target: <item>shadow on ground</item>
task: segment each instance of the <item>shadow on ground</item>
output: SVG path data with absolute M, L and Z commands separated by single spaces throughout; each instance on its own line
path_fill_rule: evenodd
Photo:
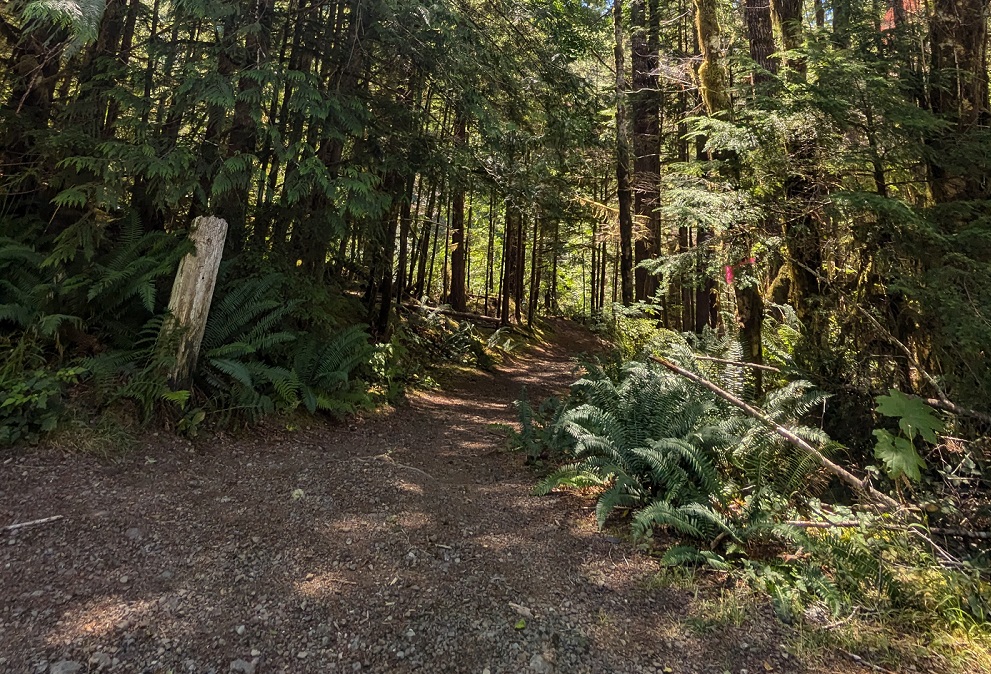
M 393 412 L 341 426 L 317 424 L 304 431 L 204 440 L 195 445 L 150 446 L 123 465 L 107 466 L 81 456 L 33 454 L 10 458 L 0 468 L 0 524 L 63 514 L 65 520 L 0 537 L 0 672 L 355 672 L 725 672 L 805 671 L 782 653 L 785 629 L 760 610 L 745 622 L 699 633 L 685 623 L 696 605 L 689 591 L 648 588 L 657 564 L 596 532 L 587 502 L 566 495 L 531 496 L 534 476 L 504 450 L 505 438 L 490 425 L 513 422 L 512 402 L 526 384 L 535 398 L 564 388 L 574 379 L 572 355 L 595 346 L 589 334 L 559 322 L 552 344 L 494 372 L 452 376 L 444 391 L 419 394 Z

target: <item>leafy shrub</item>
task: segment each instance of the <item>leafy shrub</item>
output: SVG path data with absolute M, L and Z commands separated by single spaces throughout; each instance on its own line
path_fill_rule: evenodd
M 19 373 L 15 376 L 0 376 L 0 446 L 11 445 L 24 441 L 32 443 L 37 442 L 41 434 L 54 430 L 62 414 L 62 398 L 66 385 L 77 383 L 84 370 L 78 366 L 52 371 L 42 369 Z
M 520 430 L 510 432 L 509 443 L 511 448 L 526 453 L 528 463 L 535 463 L 549 459 L 559 459 L 573 449 L 573 441 L 564 431 L 561 424 L 561 418 L 567 408 L 560 399 L 552 396 L 544 399 L 536 410 L 531 405 L 525 386 L 520 399 L 515 402 L 520 426 Z
M 546 478 L 537 489 L 543 494 L 558 487 L 597 485 L 605 487 L 596 507 L 600 527 L 614 510 L 631 510 L 634 535 L 645 538 L 656 528 L 666 527 L 689 537 L 710 541 L 718 537 L 739 540 L 747 535 L 744 528 L 756 526 L 759 510 L 781 504 L 773 495 L 806 487 L 810 478 L 821 470 L 818 463 L 704 389 L 649 362 L 631 361 L 611 371 L 593 365 L 587 375 L 572 386 L 570 398 L 558 408 L 554 423 L 535 434 L 531 420 L 523 416 L 529 407 L 525 400 L 520 403 L 522 427 L 519 442 L 532 455 L 539 455 L 546 440 L 562 433 L 571 442 L 565 455 L 569 462 Z M 790 426 L 796 434 L 821 444 L 827 440 L 819 430 L 797 422 L 825 399 L 805 382 L 794 382 L 765 396 L 766 413 L 778 422 Z M 686 341 L 680 340 L 671 355 L 698 368 Z M 742 508 L 739 485 L 745 481 L 755 487 Z M 741 377 L 731 385 L 743 389 L 744 383 Z M 726 366 L 706 363 L 714 369 Z
M 294 311 L 300 302 L 281 300 L 281 292 L 285 279 L 276 273 L 240 282 L 236 287 L 223 294 L 211 310 L 203 342 L 204 362 L 197 380 L 209 393 L 214 406 L 226 416 L 236 416 L 251 420 L 278 410 L 294 409 L 301 405 L 311 413 L 321 411 L 343 414 L 353 411 L 369 401 L 363 390 L 355 390 L 352 374 L 370 361 L 372 351 L 364 326 L 354 326 L 327 336 L 290 329 Z
M 544 494 L 559 486 L 596 483 L 607 486 L 596 506 L 600 527 L 614 509 L 621 508 L 634 510 L 634 532 L 643 536 L 654 526 L 666 525 L 695 536 L 726 528 L 724 518 L 718 513 L 723 501 L 716 466 L 719 451 L 732 439 L 718 404 L 648 364 L 633 361 L 628 363 L 617 382 L 600 373 L 592 373 L 572 386 L 572 398 L 580 401 L 561 415 L 559 426 L 574 440 L 573 462 L 552 473 L 537 489 Z

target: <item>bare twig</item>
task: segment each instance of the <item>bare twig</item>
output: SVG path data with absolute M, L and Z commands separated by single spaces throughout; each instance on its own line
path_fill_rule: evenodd
M 776 373 L 780 373 L 781 369 L 776 367 L 755 363 L 746 362 L 723 359 L 709 356 L 695 355 L 695 359 L 736 366 L 762 370 Z
M 934 376 L 924 369 L 914 356 L 910 348 L 898 339 L 888 330 L 869 312 L 856 303 L 853 307 L 866 318 L 878 332 L 905 354 L 909 362 L 932 387 L 938 395 L 938 399 L 932 399 L 920 398 L 930 405 L 955 414 L 969 416 L 979 419 L 987 423 L 991 423 L 991 415 L 957 405 L 948 398 Z M 820 282 L 827 283 L 831 282 L 816 271 L 796 260 L 791 261 L 814 275 Z
M 355 457 L 354 460 L 361 462 L 366 462 L 378 461 L 416 472 L 421 474 L 429 479 L 436 481 L 436 478 L 419 468 L 403 464 L 397 462 L 388 454 L 382 454 L 371 457 Z
M 64 519 L 64 516 L 60 515 L 19 523 L 12 524 L 3 527 L 2 531 L 13 531 L 33 526 L 45 524 L 57 521 Z
M 936 379 L 930 374 L 918 363 L 910 349 L 893 335 L 869 312 L 859 305 L 855 305 L 856 309 L 869 320 L 874 327 L 905 354 L 909 362 L 934 389 L 941 401 L 950 402 Z
M 834 629 L 847 623 L 851 621 L 858 613 L 859 607 L 854 607 L 849 616 L 845 618 L 839 620 L 822 626 L 822 630 L 829 630 Z
M 910 395 L 908 397 L 918 398 L 930 406 L 939 409 L 961 416 L 969 416 L 978 419 L 987 423 L 991 423 L 991 416 L 985 413 L 960 406 L 948 400 L 944 400 L 931 398 L 923 398 L 918 396 Z
M 857 662 L 875 671 L 884 673 L 885 674 L 897 674 L 894 672 L 874 664 L 855 654 L 842 648 L 837 648 L 837 650 Z

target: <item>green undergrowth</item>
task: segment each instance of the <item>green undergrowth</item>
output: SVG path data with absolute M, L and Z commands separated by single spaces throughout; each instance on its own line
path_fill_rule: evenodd
M 343 417 L 395 401 L 411 388 L 435 386 L 434 370 L 445 363 L 487 369 L 515 344 L 506 331 L 483 331 L 467 322 L 456 322 L 435 311 L 416 312 L 396 322 L 387 338 L 375 338 L 363 323 L 366 308 L 346 290 L 312 282 L 298 272 L 273 269 L 265 263 L 236 259 L 223 263 L 192 382 L 179 387 L 172 382 L 178 336 L 168 317 L 167 303 L 179 258 L 189 250 L 181 236 L 143 232 L 132 220 L 95 232 L 69 230 L 38 245 L 38 231 L 0 239 L 0 448 L 46 443 L 63 450 L 89 453 L 107 461 L 124 456 L 144 429 L 152 427 L 190 437 L 217 430 L 242 428 L 277 415 L 298 414 Z
M 991 586 L 986 545 L 966 545 L 939 532 L 986 526 L 986 503 L 980 500 L 985 462 L 976 446 L 945 461 L 947 442 L 960 442 L 958 427 L 924 403 L 893 390 L 876 400 L 873 463 L 847 466 L 901 503 L 898 512 L 878 508 L 845 486 L 817 455 L 783 439 L 770 425 L 745 414 L 737 405 L 646 357 L 655 353 L 711 382 L 811 445 L 828 461 L 844 463 L 851 455 L 821 429 L 830 398 L 803 379 L 789 359 L 790 330 L 771 324 L 765 337 L 767 360 L 781 369 L 764 377 L 759 392 L 749 369 L 705 359 L 742 360 L 739 343 L 712 333 L 696 336 L 653 330 L 650 337 L 635 338 L 641 355 L 629 357 L 630 342 L 612 358 L 585 360 L 583 374 L 566 397 L 534 402 L 525 396 L 517 403 L 520 424 L 510 443 L 545 474 L 536 489 L 539 495 L 564 488 L 595 495 L 598 526 L 624 527 L 632 543 L 656 558 L 663 570 L 653 586 L 693 587 L 711 576 L 732 578 L 743 594 L 705 596 L 689 627 L 698 632 L 741 621 L 754 600 L 771 606 L 778 619 L 794 628 L 796 654 L 809 657 L 828 648 L 844 649 L 880 663 L 938 661 L 943 671 L 988 671 L 991 630 Z M 981 473 L 963 490 L 949 478 L 965 463 Z M 862 643 L 848 640 L 859 633 L 840 629 L 849 624 L 863 624 Z

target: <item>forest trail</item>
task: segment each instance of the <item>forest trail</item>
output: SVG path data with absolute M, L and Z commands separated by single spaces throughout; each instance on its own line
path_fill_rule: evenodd
M 558 672 L 699 673 L 808 671 L 781 651 L 787 633 L 766 608 L 754 607 L 741 626 L 730 621 L 708 631 L 688 628 L 699 607 L 690 590 L 649 587 L 657 564 L 596 530 L 589 502 L 567 495 L 531 496 L 535 475 L 522 466 L 521 456 L 506 453 L 504 434 L 491 425 L 514 422 L 512 402 L 525 384 L 534 399 L 563 390 L 574 378 L 573 356 L 596 345 L 590 333 L 558 321 L 550 343 L 491 373 L 460 373 L 448 379 L 443 391 L 419 393 L 394 410 L 339 426 L 318 424 L 302 431 L 206 440 L 147 448 L 125 464 L 105 465 L 87 457 L 28 453 L 0 465 L 0 525 L 61 514 L 65 520 L 0 535 L 0 672 L 333 672 Z

